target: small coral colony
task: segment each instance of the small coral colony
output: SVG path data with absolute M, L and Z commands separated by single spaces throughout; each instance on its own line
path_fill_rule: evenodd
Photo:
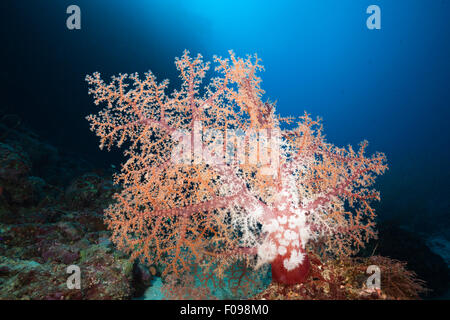
M 369 239 L 376 237 L 373 201 L 379 199 L 379 193 L 373 189 L 375 178 L 387 170 L 385 154 L 366 155 L 367 141 L 362 142 L 356 151 L 351 146 L 340 148 L 326 141 L 320 119 L 314 119 L 307 113 L 300 117 L 281 117 L 276 114 L 275 103 L 264 101 L 259 72 L 264 69 L 257 55 L 239 58 L 230 50 L 228 58 L 214 57 L 215 77 L 206 77 L 210 66 L 200 55 L 193 57 L 186 51 L 175 63 L 182 82 L 181 87 L 167 95 L 168 81 L 158 82 L 150 71 L 142 79 L 136 74 L 119 74 L 106 83 L 97 72 L 86 77 L 96 105 L 105 106 L 98 114 L 87 116 L 92 129 L 100 139 L 100 148 L 123 147 L 126 160 L 114 181 L 121 186 L 121 191 L 115 195 L 115 202 L 105 210 L 105 220 L 112 233 L 112 241 L 121 250 L 149 265 L 157 265 L 164 279 L 171 279 L 182 288 L 184 279 L 196 278 L 195 282 L 200 288 L 213 279 L 216 285 L 225 279 L 231 270 L 239 275 L 236 289 L 248 287 L 246 273 L 271 269 L 272 283 L 287 286 L 305 283 L 311 275 L 313 261 L 338 261 L 357 253 Z

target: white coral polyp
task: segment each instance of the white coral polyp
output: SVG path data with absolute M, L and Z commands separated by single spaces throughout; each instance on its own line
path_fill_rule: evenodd
M 302 263 L 304 258 L 304 254 L 298 250 L 292 250 L 289 258 L 284 259 L 283 264 L 286 269 L 286 270 L 290 271 L 296 268 Z
M 311 239 L 311 233 L 309 229 L 310 228 L 304 228 L 300 229 L 300 233 L 299 234 L 301 243 L 303 248 L 305 248 L 306 243 Z
M 281 216 L 283 217 L 278 217 L 278 220 L 279 224 L 286 224 L 287 222 L 287 216 Z
M 265 242 L 259 246 L 257 251 L 258 255 L 258 260 L 259 260 L 258 264 L 261 264 L 273 261 L 277 255 L 277 248 L 275 244 L 271 241 L 266 241 L 268 242 Z
M 277 220 L 276 219 L 272 219 L 270 222 L 270 223 L 264 225 L 263 228 L 263 232 L 273 233 L 279 230 L 279 224 Z
M 300 242 L 298 239 L 297 241 L 293 241 L 292 244 L 294 247 L 300 248 Z M 305 247 L 303 244 L 303 249 Z
M 289 218 L 288 222 L 291 229 L 302 228 L 306 223 L 306 218 L 304 212 L 301 210 L 295 210 L 293 215 Z
M 287 250 L 286 247 L 282 246 L 281 245 L 278 249 L 278 254 L 282 256 L 286 254 Z
M 284 232 L 284 239 L 288 240 L 289 241 L 295 240 L 298 239 L 298 234 L 292 230 L 289 229 Z
M 288 246 L 290 245 L 290 241 L 284 238 L 279 238 L 278 241 L 280 245 L 284 246 Z
M 259 205 L 256 205 L 253 212 L 253 216 L 256 218 L 259 218 L 263 216 L 264 212 L 263 208 Z

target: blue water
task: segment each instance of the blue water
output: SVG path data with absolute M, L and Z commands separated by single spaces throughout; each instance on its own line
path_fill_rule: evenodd
M 322 116 L 328 140 L 338 145 L 355 144 L 364 138 L 370 141 L 370 151 L 384 151 L 387 155 L 391 170 L 378 181 L 383 200 L 377 207 L 381 219 L 399 218 L 402 223 L 431 228 L 449 228 L 449 132 L 448 128 L 450 92 L 450 3 L 446 0 L 303 1 L 151 1 L 147 0 L 107 1 L 41 1 L 26 4 L 8 0 L 1 3 L 2 46 L 0 50 L 2 65 L 2 107 L 14 112 L 46 139 L 62 148 L 90 156 L 101 165 L 118 164 L 122 159 L 121 154 L 98 152 L 98 140 L 89 131 L 84 116 L 96 111 L 83 80 L 85 74 L 99 71 L 108 76 L 122 72 L 143 72 L 150 69 L 161 79 L 170 78 L 174 88 L 179 83 L 173 61 L 185 49 L 203 54 L 210 61 L 213 54 L 224 55 L 231 48 L 239 55 L 258 53 L 267 69 L 262 76 L 266 97 L 276 101 L 281 115 L 301 115 L 305 109 L 314 116 Z M 74 3 L 80 6 L 82 14 L 82 30 L 69 32 L 65 26 L 67 6 Z M 381 30 L 368 30 L 366 26 L 366 8 L 373 3 L 380 6 L 382 19 Z

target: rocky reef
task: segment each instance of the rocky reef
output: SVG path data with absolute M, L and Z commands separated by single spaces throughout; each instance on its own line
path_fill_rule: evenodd
M 128 299 L 141 295 L 150 284 L 152 276 L 148 268 L 133 262 L 114 248 L 109 240 L 110 235 L 103 222 L 102 210 L 111 200 L 111 196 L 116 190 L 111 181 L 93 172 L 92 166 L 83 160 L 62 154 L 55 148 L 39 140 L 37 136 L 29 130 L 22 127 L 12 128 L 1 122 L 0 132 L 0 179 L 0 299 Z M 66 282 L 69 275 L 66 268 L 70 265 L 78 265 L 81 270 L 81 290 L 68 289 Z

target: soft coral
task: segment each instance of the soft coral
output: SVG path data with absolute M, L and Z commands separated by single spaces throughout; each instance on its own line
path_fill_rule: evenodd
M 369 237 L 374 236 L 374 213 L 369 201 L 378 198 L 378 193 L 370 189 L 376 176 L 387 168 L 384 155 L 379 153 L 370 158 L 363 155 L 367 144 L 363 143 L 359 151 L 335 147 L 324 140 L 320 121 L 312 120 L 307 113 L 299 119 L 296 128 L 282 130 L 281 122 L 291 123 L 293 118 L 280 118 L 275 115 L 275 105 L 262 101 L 261 79 L 256 74 L 262 67 L 257 57 L 237 58 L 232 51 L 229 59 L 215 57 L 217 77 L 213 78 L 202 97 L 200 86 L 209 68 L 200 55 L 193 59 L 187 51 L 176 62 L 183 85 L 170 96 L 165 93 L 169 82 L 157 83 L 155 78 L 149 71 L 142 80 L 136 74 L 113 77 L 111 83 L 105 83 L 98 72 L 86 77 L 96 104 L 106 103 L 106 107 L 97 115 L 89 115 L 90 127 L 100 138 L 100 148 L 126 145 L 127 160 L 115 181 L 123 186 L 123 191 L 115 195 L 116 202 L 106 210 L 106 222 L 113 233 L 112 238 L 119 248 L 148 263 L 158 262 L 164 264 L 164 274 L 173 273 L 179 275 L 200 264 L 205 272 L 215 272 L 219 277 L 236 259 L 243 259 L 248 265 L 273 263 L 276 280 L 290 282 L 303 281 L 305 274 L 287 277 L 295 271 L 307 272 L 307 258 L 305 248 L 308 243 L 323 243 L 321 247 L 336 254 L 347 254 L 362 246 Z M 236 150 L 242 137 L 245 145 L 240 154 L 230 157 L 230 144 Z M 178 151 L 181 143 L 185 143 L 183 162 Z M 216 145 L 213 136 L 220 136 L 223 145 Z M 210 135 L 197 132 L 198 127 L 215 134 Z

